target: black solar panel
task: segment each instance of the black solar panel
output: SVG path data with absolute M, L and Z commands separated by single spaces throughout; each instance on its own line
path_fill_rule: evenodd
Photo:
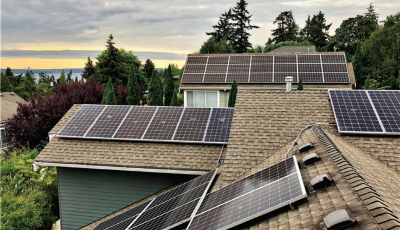
M 185 72 L 184 78 L 183 76 L 181 80 L 183 84 L 184 83 L 199 83 L 203 82 L 204 75 L 203 73 L 201 74 L 186 74 Z
M 204 73 L 206 66 L 207 65 L 186 65 L 185 68 L 185 73 Z
M 185 108 L 184 112 L 173 140 L 190 141 L 203 141 L 208 122 L 210 116 L 211 108 Z
M 296 62 L 297 64 L 296 55 L 275 55 L 274 61 L 275 65 L 277 63 L 287 64 L 289 63 L 296 64 Z
M 308 64 L 313 63 L 321 63 L 321 60 L 320 55 L 298 55 L 298 63 Z
M 205 56 L 201 57 L 195 57 L 189 56 L 186 63 L 186 66 L 193 64 L 206 64 L 207 62 L 208 57 Z
M 140 106 L 134 106 L 129 112 L 118 130 L 115 134 L 113 138 L 132 139 L 141 139 L 150 121 L 158 107 Z
M 275 71 L 274 76 L 274 81 L 272 82 L 277 83 L 285 83 L 285 81 L 286 77 L 290 76 L 293 77 L 293 82 L 297 82 L 297 74 L 296 72 L 288 73 L 276 73 Z
M 105 110 L 101 114 L 85 136 L 87 137 L 106 138 L 112 138 L 114 134 L 127 114 L 131 108 L 131 106 L 107 106 Z
M 215 64 L 228 64 L 229 58 L 229 56 L 210 56 L 208 60 L 208 64 L 210 65 Z
M 206 72 L 207 74 L 214 73 L 222 73 L 226 74 L 228 65 L 207 65 Z
M 246 74 L 248 75 L 250 69 L 250 65 L 229 65 L 228 72 L 228 74 Z
M 302 78 L 302 81 L 305 83 L 318 83 L 323 82 L 323 78 L 322 73 L 299 73 L 299 79 Z
M 297 72 L 297 65 L 295 64 L 275 64 L 274 67 L 274 71 L 275 73 L 280 72 Z
M 243 74 L 228 74 L 226 80 L 226 82 L 230 83 L 234 81 L 232 80 L 236 80 L 239 83 L 247 83 L 249 78 L 249 73 L 243 73 L 245 74 L 241 73 Z
M 272 73 L 251 73 L 250 76 L 250 82 L 259 83 L 272 83 Z
M 213 109 L 207 130 L 205 141 L 210 142 L 218 142 L 227 143 L 229 138 L 229 134 L 230 132 L 233 115 L 234 110 L 233 109 L 221 108 L 213 108 Z
M 187 229 L 227 229 L 238 225 L 252 219 L 306 197 L 307 196 L 296 161 L 296 157 L 292 157 L 269 167 L 257 173 L 240 180 L 207 195 L 195 216 L 191 221 Z
M 386 132 L 390 134 L 400 134 L 400 91 L 396 90 L 390 91 L 373 90 L 375 91 L 368 91 L 368 93 L 382 123 L 384 127 Z
M 205 74 L 204 81 L 205 82 L 212 83 L 210 82 L 215 83 L 223 83 L 225 82 L 226 74 L 224 73 L 222 74 Z
M 347 64 L 323 64 L 323 69 L 324 73 L 347 73 Z
M 273 65 L 271 64 L 262 64 L 264 65 L 260 64 L 256 65 L 253 64 L 251 67 L 251 73 L 268 73 L 266 72 L 272 73 L 273 71 Z
M 345 55 L 321 55 L 322 63 L 346 63 Z
M 349 73 L 324 73 L 324 82 L 327 83 L 350 83 Z
M 332 105 L 335 115 L 339 132 L 346 133 L 383 133 L 383 130 L 381 126 L 378 118 L 374 111 L 374 109 L 368 97 L 367 91 L 347 90 L 329 90 Z
M 271 55 L 267 55 L 269 56 L 252 56 L 252 60 L 251 62 L 252 66 L 254 64 L 273 64 L 273 56 Z
M 59 136 L 82 137 L 84 136 L 93 123 L 106 107 L 107 106 L 101 105 L 82 105 L 81 107 L 70 120 L 62 129 L 58 134 Z
M 309 73 L 322 73 L 322 71 L 321 64 L 299 64 L 298 66 L 298 70 L 299 74 L 300 72 Z
M 183 111 L 183 107 L 158 107 L 158 109 L 144 136 L 143 139 L 154 140 L 171 140 L 175 131 Z
M 250 57 L 252 56 L 231 56 L 229 62 L 230 66 L 232 64 L 240 64 L 249 65 L 250 63 Z

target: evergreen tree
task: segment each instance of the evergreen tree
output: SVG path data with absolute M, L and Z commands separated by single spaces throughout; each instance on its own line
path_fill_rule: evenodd
M 399 73 L 397 81 L 397 88 L 400 89 L 400 71 L 399 69 Z
M 60 85 L 66 85 L 67 84 L 65 75 L 64 70 L 63 70 L 60 77 Z
M 173 92 L 173 96 L 171 101 L 171 105 L 169 106 L 179 106 L 178 102 L 177 93 L 177 89 L 175 88 Z
M 259 28 L 260 27 L 256 26 L 250 24 L 252 15 L 248 15 L 250 14 L 246 8 L 248 4 L 245 0 L 240 0 L 237 4 L 233 9 L 232 16 L 234 31 L 233 36 L 235 36 L 231 39 L 231 43 L 236 53 L 246 53 L 248 48 L 252 48 L 252 44 L 249 41 L 250 34 L 247 32 L 250 30 Z
M 299 82 L 297 90 L 303 90 L 303 81 L 301 77 L 299 80 Z
M 1 89 L 0 91 L 3 92 L 9 92 L 13 91 L 13 89 L 12 85 L 9 80 L 9 77 L 4 74 L 1 71 L 1 83 L 0 85 Z
M 354 57 L 352 62 L 355 75 L 356 83 L 356 88 L 360 88 L 362 86 L 362 82 L 365 80 L 362 77 L 362 70 L 363 68 L 361 50 L 361 44 L 358 44 Z
M 371 89 L 371 82 L 370 77 L 368 74 L 366 81 L 365 79 L 365 83 L 363 89 L 367 90 Z
M 79 82 L 78 81 L 78 77 L 76 75 L 75 79 L 75 83 Z
M 155 68 L 155 66 L 153 62 L 149 59 L 147 59 L 144 66 L 143 65 L 143 70 L 145 74 L 145 76 L 150 82 L 150 79 L 152 75 L 153 71 Z
M 221 40 L 225 40 L 229 42 L 231 42 L 234 29 L 231 20 L 232 22 L 232 9 L 229 9 L 229 11 L 222 14 L 219 18 L 218 24 L 214 26 L 213 25 L 214 31 L 212 32 L 206 32 L 206 34 L 212 36 L 212 38 L 214 38 L 216 42 L 220 42 Z
M 111 77 L 110 76 L 105 90 L 101 104 L 110 105 L 116 105 L 117 103 L 116 98 L 112 81 Z
M 367 7 L 368 12 L 363 14 L 365 14 L 365 17 L 369 18 L 376 21 L 377 22 L 378 22 L 379 16 L 377 15 L 380 15 L 376 13 L 375 10 L 374 5 L 373 7 L 372 2 L 368 8 Z
M 280 13 L 277 18 L 273 21 L 273 24 L 278 24 L 278 26 L 276 29 L 272 30 L 272 34 L 273 40 L 276 43 L 287 41 L 296 41 L 297 39 L 298 32 L 299 28 L 295 21 L 293 16 L 292 11 L 285 11 L 281 13 Z
M 299 40 L 303 41 L 310 40 L 311 20 L 311 18 L 309 14 L 308 17 L 306 21 L 305 20 L 305 25 L 303 29 L 300 30 L 299 35 Z
M 66 80 L 67 83 L 72 83 L 73 79 L 72 81 L 72 68 L 68 74 L 67 73 Z
M 167 106 L 171 104 L 171 101 L 173 96 L 174 86 L 174 82 L 172 73 L 171 69 L 171 65 L 169 65 L 166 71 L 166 74 L 164 80 L 165 89 L 164 91 L 165 105 L 167 105 Z
M 136 68 L 132 66 L 127 86 L 127 90 L 128 94 L 127 101 L 128 105 L 140 105 L 140 94 L 139 90 L 140 90 L 137 73 L 138 70 L 134 69 Z
M 156 70 L 154 70 L 150 81 L 149 92 L 148 91 L 149 103 L 147 103 L 151 106 L 163 106 L 163 86 L 161 80 L 158 75 Z
M 232 84 L 229 96 L 228 105 L 228 107 L 235 107 L 237 92 L 238 88 L 237 90 L 238 85 L 236 80 L 234 80 Z
M 102 81 L 103 83 L 106 78 L 107 77 L 111 77 L 113 83 L 118 83 L 121 81 L 120 78 L 120 70 L 118 64 L 118 60 L 119 52 L 117 48 L 115 48 L 112 34 L 110 34 L 108 39 L 107 40 L 106 50 L 105 51 L 106 55 L 104 56 L 104 60 L 99 60 L 98 65 L 100 72 L 102 76 Z
M 14 75 L 11 70 L 10 67 L 7 67 L 5 74 L 8 78 L 9 77 L 14 76 Z
M 324 15 L 325 14 L 320 11 L 317 15 L 313 15 L 312 19 L 310 21 L 310 16 L 308 16 L 305 27 L 301 30 L 300 35 L 301 40 L 308 40 L 317 47 L 321 48 L 326 46 L 328 43 L 328 39 L 330 38 L 329 34 L 329 30 L 332 24 L 326 24 L 326 20 Z
M 28 81 L 29 81 L 33 84 L 37 83 L 34 81 L 36 80 L 32 71 L 27 70 L 25 76 Z
M 88 79 L 94 76 L 95 74 L 95 67 L 93 65 L 93 61 L 89 58 L 91 57 L 88 57 L 88 60 L 85 64 L 84 71 L 82 75 L 82 76 L 84 79 Z

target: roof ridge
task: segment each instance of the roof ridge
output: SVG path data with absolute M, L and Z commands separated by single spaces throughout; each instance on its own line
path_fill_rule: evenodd
M 397 217 L 393 211 L 386 202 L 382 199 L 378 191 L 375 190 L 370 183 L 366 181 L 353 165 L 341 152 L 332 140 L 328 136 L 320 127 L 314 127 L 313 130 L 315 134 L 328 152 L 335 163 L 338 170 L 343 176 L 347 181 L 355 193 L 360 199 L 364 205 L 363 205 L 372 218 L 376 223 L 379 226 L 383 229 L 391 229 L 396 227 L 400 227 L 400 222 Z

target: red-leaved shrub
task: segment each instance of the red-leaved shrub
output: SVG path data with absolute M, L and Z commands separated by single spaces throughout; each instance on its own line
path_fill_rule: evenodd
M 66 85 L 57 86 L 54 90 L 53 94 L 41 96 L 38 96 L 32 99 L 29 104 L 19 104 L 16 114 L 5 123 L 5 127 L 6 133 L 5 142 L 15 147 L 19 148 L 23 146 L 27 146 L 31 148 L 40 147 L 42 141 L 46 141 L 50 131 L 74 104 L 100 104 L 102 99 L 105 88 L 105 86 L 93 80 L 90 80 L 84 83 L 76 82 Z M 121 85 L 116 87 L 115 91 L 118 104 L 126 104 L 126 99 L 127 93 L 125 88 Z

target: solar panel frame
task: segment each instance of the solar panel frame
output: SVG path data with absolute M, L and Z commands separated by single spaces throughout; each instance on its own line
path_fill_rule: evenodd
M 190 141 L 194 141 L 202 142 L 208 125 L 209 117 L 211 116 L 212 108 L 190 108 L 186 107 L 182 115 L 181 119 L 173 136 L 172 140 Z M 194 122 L 196 124 L 190 124 Z
M 119 128 L 114 134 L 112 138 L 115 139 L 122 139 L 120 140 L 129 139 L 135 139 L 140 140 L 143 136 L 147 129 L 150 123 L 152 118 L 157 110 L 158 107 L 148 106 L 132 106 L 130 111 L 127 114 L 125 118 L 121 123 Z
M 287 158 L 293 160 L 294 167 L 297 169 L 293 173 L 267 184 L 254 189 L 249 192 L 240 195 L 224 203 L 218 204 L 213 207 L 203 211 L 197 210 L 186 229 L 190 230 L 192 229 L 228 229 L 237 226 L 250 220 L 271 212 L 277 209 L 307 197 L 307 195 L 298 164 L 295 156 Z M 289 194 L 290 198 L 283 202 L 279 202 L 275 205 L 266 209 L 262 210 L 257 210 L 253 207 L 257 206 L 261 209 L 261 202 L 266 201 L 260 197 L 265 193 L 264 189 L 272 187 L 274 183 L 280 183 L 286 180 L 294 180 L 298 187 L 296 188 L 300 190 L 293 194 L 291 192 L 282 194 L 288 194 L 283 198 L 287 199 Z M 223 207 L 230 204 L 231 208 L 230 210 L 225 209 L 225 212 L 229 212 L 229 215 L 234 221 L 229 224 L 226 224 L 222 226 L 206 225 L 207 223 L 215 220 L 219 223 L 223 221 L 227 222 L 227 219 L 222 217 L 225 215 Z M 247 217 L 240 219 L 238 215 L 233 215 L 236 213 L 241 212 L 243 207 L 246 208 L 246 203 L 250 198 L 256 197 L 255 203 L 247 204 L 247 211 L 249 215 Z M 252 176 L 256 174 L 251 175 L 225 187 L 233 186 L 236 183 Z M 209 194 L 212 194 L 224 188 L 222 188 Z M 196 219 L 197 217 L 201 218 L 198 222 Z M 195 224 L 200 221 L 200 226 Z M 288 188 L 290 189 L 290 184 L 288 181 Z M 279 197 L 282 197 L 279 192 Z M 276 164 L 282 163 L 280 161 Z M 272 188 L 276 190 L 276 187 Z
M 179 124 L 180 118 L 184 111 L 184 108 L 180 107 L 167 107 L 163 106 L 158 108 L 154 116 L 142 138 L 142 140 L 158 140 L 171 141 L 176 130 L 176 128 Z
M 372 104 L 385 130 L 385 134 L 390 135 L 400 135 L 400 90 L 368 90 L 367 92 L 370 98 Z
M 204 142 L 206 142 L 210 141 L 214 143 L 227 143 L 229 139 L 229 137 L 233 116 L 234 108 L 229 111 L 230 109 L 227 109 L 221 110 L 221 108 L 212 108 L 212 112 L 211 114 L 209 123 L 207 127 L 206 133 L 204 138 Z M 221 121 L 220 115 L 221 116 L 223 116 L 224 121 Z M 228 119 L 226 124 L 224 123 L 226 118 L 227 119 Z M 229 126 L 230 127 L 225 127 L 225 125 Z

